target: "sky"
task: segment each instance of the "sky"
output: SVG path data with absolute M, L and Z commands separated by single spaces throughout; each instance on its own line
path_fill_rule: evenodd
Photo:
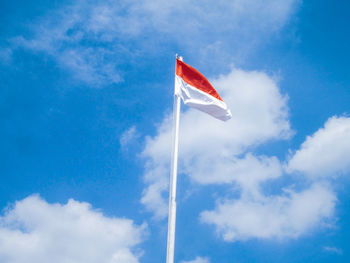
M 4 263 L 35 263 L 39 262 L 66 263 L 165 263 L 166 250 L 169 170 L 171 155 L 172 118 L 175 54 L 183 56 L 185 62 L 202 72 L 210 81 L 231 110 L 233 119 L 223 122 L 181 105 L 175 263 L 306 262 L 350 262 L 350 190 L 350 71 L 350 3 L 346 1 L 259 0 L 205 1 L 176 0 L 64 1 L 31 1 L 15 0 L 0 2 L 0 179 L 0 261 Z

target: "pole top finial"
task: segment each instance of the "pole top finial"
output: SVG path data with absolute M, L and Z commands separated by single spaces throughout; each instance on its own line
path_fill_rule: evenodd
M 183 61 L 183 57 L 178 55 L 177 53 L 176 55 L 176 59 L 181 60 L 179 61 Z

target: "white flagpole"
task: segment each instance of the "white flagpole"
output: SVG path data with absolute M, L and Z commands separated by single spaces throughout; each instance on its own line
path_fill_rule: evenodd
M 178 155 L 179 133 L 179 128 L 180 112 L 181 102 L 180 97 L 176 94 L 174 86 L 174 95 L 173 118 L 173 138 L 172 153 L 171 172 L 170 176 L 169 197 L 169 207 L 168 226 L 167 249 L 167 254 L 166 263 L 174 263 L 174 257 L 175 235 L 176 213 L 176 193 L 177 177 Z M 178 58 L 182 61 L 182 57 Z

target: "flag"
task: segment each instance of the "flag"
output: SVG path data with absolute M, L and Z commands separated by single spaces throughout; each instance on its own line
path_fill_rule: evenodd
M 216 118 L 221 120 L 226 121 L 233 116 L 225 103 L 221 98 L 217 92 L 205 77 L 198 71 L 194 68 L 188 65 L 179 59 L 176 59 L 175 91 L 175 94 L 182 98 L 185 105 L 195 108 L 208 114 Z

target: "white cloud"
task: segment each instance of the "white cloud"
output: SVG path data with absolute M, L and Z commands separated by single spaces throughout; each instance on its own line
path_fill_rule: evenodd
M 198 50 L 203 56 L 204 52 L 209 58 L 215 54 L 218 61 L 220 56 L 233 56 L 226 50 L 232 50 L 232 46 L 246 48 L 257 41 L 260 36 L 274 32 L 283 26 L 289 18 L 299 0 L 278 1 L 274 0 L 239 0 L 218 2 L 213 0 L 202 1 L 199 5 L 196 1 L 185 0 L 175 1 L 147 0 L 139 1 L 133 0 L 111 1 L 107 0 L 96 2 L 78 0 L 53 11 L 33 22 L 31 26 L 31 36 L 22 36 L 12 39 L 14 46 L 45 53 L 53 57 L 61 67 L 70 71 L 75 78 L 97 87 L 122 81 L 123 76 L 120 64 L 131 63 L 135 57 L 152 53 L 157 55 L 165 40 L 193 51 Z M 220 42 L 220 48 L 211 49 Z M 200 49 L 196 44 L 202 43 Z
M 190 0 L 181 0 L 177 1 L 171 0 L 166 2 L 159 0 L 148 0 L 144 1 L 127 1 L 130 3 L 129 10 L 139 17 L 143 14 L 148 14 L 152 25 L 161 31 L 169 32 L 173 33 L 178 31 L 178 25 L 181 24 L 182 31 L 181 34 L 184 35 L 203 30 L 215 31 L 212 29 L 216 28 L 216 31 L 227 31 L 241 27 L 258 28 L 261 30 L 272 30 L 281 27 L 289 18 L 295 4 L 299 2 L 294 0 L 281 1 L 271 0 L 264 1 L 258 0 L 235 0 L 228 2 L 215 2 L 211 0 L 204 1 L 199 4 Z
M 350 143 L 350 118 L 342 117 L 331 117 L 324 126 L 312 135 L 307 137 L 306 140 L 291 158 L 286 166 L 286 170 L 290 173 L 297 172 L 314 180 L 313 186 L 299 192 L 288 189 L 284 195 L 264 196 L 256 185 L 248 189 L 248 195 L 243 193 L 239 199 L 233 200 L 218 201 L 215 210 L 202 212 L 201 217 L 202 222 L 214 225 L 218 233 L 227 241 L 245 240 L 251 238 L 273 238 L 298 237 L 308 231 L 321 225 L 326 222 L 331 222 L 334 212 L 336 196 L 331 189 L 331 185 L 326 183 L 324 179 L 331 178 L 339 174 L 349 173 L 350 169 Z M 249 173 L 249 169 L 244 168 L 242 173 L 248 176 L 257 185 L 265 179 L 265 177 L 260 181 Z M 260 169 L 259 165 L 248 162 L 248 167 L 256 167 L 257 174 L 264 174 L 269 169 Z M 280 162 L 275 159 L 276 165 Z M 220 165 L 225 168 L 229 165 Z M 225 173 L 220 170 L 221 174 Z
M 13 207 L 8 209 L 4 216 L 0 217 L 0 261 L 4 263 L 16 262 L 17 263 L 45 262 L 60 263 L 65 262 L 104 263 L 135 263 L 139 262 L 140 251 L 135 250 L 143 239 L 145 234 L 146 225 L 136 226 L 131 219 L 107 217 L 100 212 L 91 208 L 91 204 L 70 200 L 65 205 L 57 204 L 50 204 L 37 196 L 31 196 L 23 200 L 17 202 Z
M 271 239 L 296 238 L 322 226 L 329 226 L 333 221 L 336 197 L 330 184 L 317 179 L 309 188 L 306 184 L 303 189 L 293 190 L 293 186 L 287 184 L 282 194 L 268 195 L 262 190 L 262 184 L 283 176 L 284 170 L 279 160 L 273 156 L 259 156 L 254 153 L 255 147 L 272 140 L 288 139 L 292 133 L 288 118 L 287 98 L 281 94 L 275 80 L 261 72 L 247 72 L 233 68 L 232 72 L 213 81 L 214 85 L 230 108 L 233 115 L 232 119 L 225 124 L 198 111 L 189 109 L 182 113 L 180 123 L 180 142 L 179 167 L 180 173 L 188 175 L 195 184 L 230 184 L 239 194 L 238 199 L 223 200 L 218 195 L 215 209 L 202 212 L 200 218 L 203 223 L 214 225 L 220 236 L 227 241 L 247 240 L 252 238 Z M 167 190 L 168 186 L 171 134 L 171 121 L 169 117 L 160 125 L 156 136 L 147 139 L 143 156 L 148 160 L 145 172 L 145 181 L 147 185 L 141 202 L 159 218 L 165 217 L 167 213 Z M 332 130 L 339 143 L 347 137 L 346 118 L 328 120 L 325 130 Z M 346 143 L 338 147 L 336 142 L 335 151 L 340 148 L 340 153 L 329 159 L 335 161 L 348 148 Z M 312 159 L 317 159 L 317 154 L 308 156 Z M 338 169 L 343 169 L 344 165 L 338 165 Z M 330 145 L 334 145 L 333 138 Z
M 331 218 L 335 206 L 336 198 L 334 194 L 325 186 L 319 184 L 315 184 L 310 188 L 300 192 L 296 192 L 289 190 L 283 195 L 276 196 L 262 197 L 252 200 L 244 198 L 237 200 L 228 200 L 218 203 L 214 211 L 205 211 L 201 213 L 201 221 L 215 226 L 219 235 L 226 241 L 246 240 L 252 238 L 296 238 L 323 223 L 327 223 L 327 219 Z
M 303 172 L 311 178 L 316 179 L 320 177 L 333 177 L 340 174 L 345 174 L 350 172 L 350 118 L 344 117 L 331 117 L 325 124 L 325 125 L 312 135 L 307 137 L 306 140 L 290 159 L 287 166 L 287 171 L 291 173 L 294 172 Z
M 180 263 L 210 263 L 210 262 L 209 258 L 197 257 L 193 260 L 187 261 L 180 261 Z
M 166 200 L 167 197 L 165 196 L 168 186 L 169 169 L 166 164 L 160 165 L 155 164 L 151 162 L 146 164 L 146 171 L 144 176 L 144 180 L 147 186 L 144 190 L 142 195 L 141 202 L 145 206 L 147 210 L 153 213 L 155 219 L 162 219 L 167 216 L 168 208 L 168 204 Z
M 120 144 L 123 149 L 127 149 L 127 146 L 135 140 L 139 138 L 140 135 L 135 126 L 133 126 L 126 130 L 120 137 Z
M 232 72 L 213 81 L 214 85 L 222 96 L 224 100 L 231 109 L 233 115 L 231 120 L 224 122 L 219 121 L 198 111 L 190 109 L 181 114 L 180 127 L 180 151 L 179 158 L 180 172 L 188 174 L 193 181 L 202 184 L 238 183 L 245 190 L 250 189 L 251 194 L 258 194 L 258 186 L 260 182 L 280 176 L 281 172 L 280 162 L 274 157 L 255 156 L 248 151 L 260 144 L 270 140 L 282 139 L 290 137 L 291 131 L 288 119 L 287 99 L 279 93 L 279 89 L 275 81 L 264 73 L 254 71 L 248 72 L 233 68 Z M 167 213 L 167 200 L 161 196 L 166 193 L 169 174 L 169 167 L 171 143 L 171 120 L 168 116 L 158 128 L 158 132 L 155 137 L 147 139 L 143 155 L 148 161 L 146 167 L 145 180 L 148 185 L 143 195 L 142 202 L 159 217 L 165 217 Z
M 259 184 L 269 179 L 274 179 L 282 175 L 282 169 L 280 163 L 276 157 L 258 156 L 260 157 L 253 156 L 250 152 L 242 158 L 231 157 L 231 158 L 219 157 L 213 160 L 213 156 L 208 156 L 202 155 L 198 156 L 194 162 L 190 163 L 186 163 L 186 171 L 191 177 L 195 181 L 202 184 L 215 184 L 234 183 L 238 183 L 244 194 L 255 195 L 260 195 Z
M 318 226 L 333 218 L 336 196 L 333 192 L 330 179 L 342 174 L 350 173 L 350 118 L 344 117 L 330 117 L 324 126 L 307 138 L 298 150 L 290 158 L 285 168 L 288 173 L 299 173 L 303 176 L 312 179 L 313 186 L 299 192 L 288 190 L 286 194 L 273 196 L 264 196 L 258 187 L 246 188 L 250 194 L 242 194 L 238 200 L 232 200 L 218 201 L 215 210 L 202 212 L 201 216 L 202 222 L 213 224 L 221 236 L 228 241 L 243 240 L 251 238 L 274 238 L 297 237 Z M 249 173 L 249 169 L 245 168 L 242 172 L 258 185 L 260 182 Z M 257 167 L 257 174 L 263 174 L 268 169 L 259 169 L 257 165 L 247 165 Z

